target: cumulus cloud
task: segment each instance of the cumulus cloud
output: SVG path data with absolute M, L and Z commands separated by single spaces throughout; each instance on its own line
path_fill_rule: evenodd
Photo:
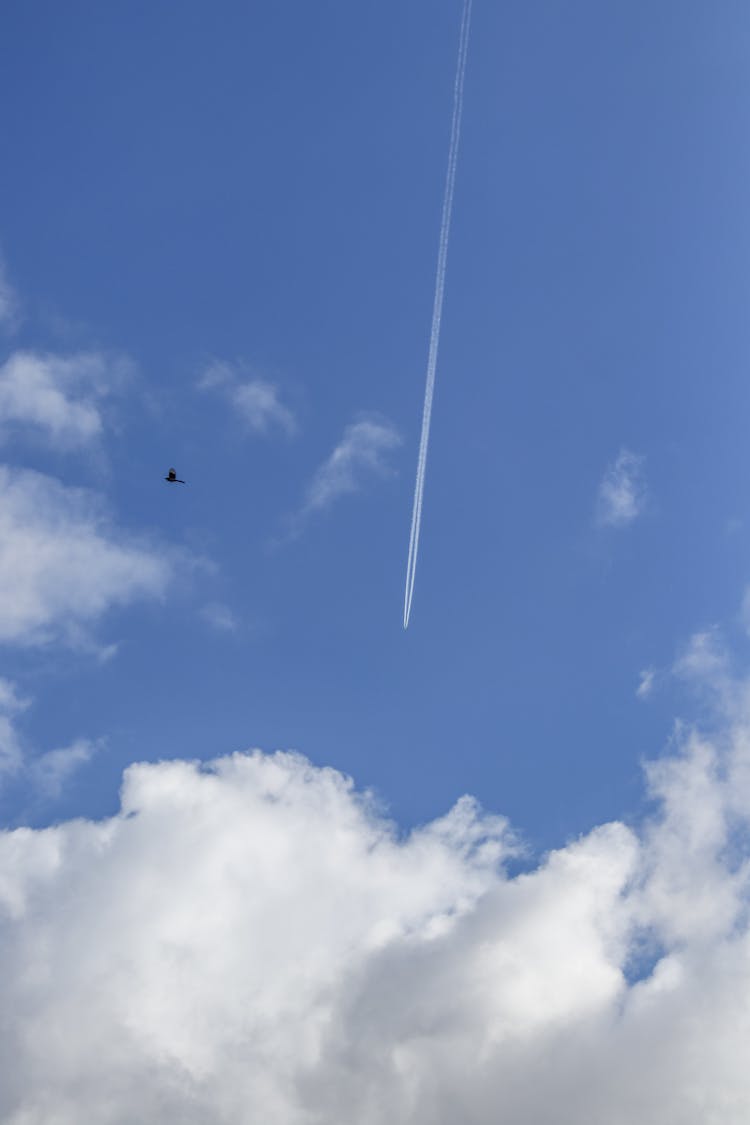
M 291 411 L 281 402 L 279 389 L 274 383 L 258 377 L 244 378 L 242 369 L 224 361 L 214 361 L 207 369 L 199 381 L 199 390 L 217 390 L 224 396 L 247 427 L 255 433 L 264 434 L 274 428 L 280 429 L 290 435 L 296 431 L 296 421 Z
M 96 496 L 86 490 L 69 488 L 47 475 L 0 465 L 0 642 L 35 645 L 58 639 L 71 643 L 87 636 L 87 631 L 109 608 L 145 597 L 163 596 L 172 573 L 171 555 L 132 540 L 110 524 Z
M 597 502 L 597 521 L 601 526 L 624 527 L 632 523 L 644 510 L 646 495 L 644 475 L 644 457 L 623 448 L 614 463 L 608 467 L 599 486 Z
M 183 760 L 131 766 L 124 777 L 121 812 L 110 820 L 0 833 L 0 1120 L 48 1125 L 168 1120 L 214 1125 L 247 1120 L 289 1125 L 496 1124 L 498 1115 L 516 1125 L 634 1125 L 744 1125 L 750 1118 L 750 1082 L 745 1051 L 750 1031 L 750 924 L 748 916 L 750 773 L 750 690 L 736 682 L 713 735 L 682 729 L 671 752 L 647 767 L 647 783 L 658 810 L 640 829 L 609 823 L 550 853 L 533 869 L 511 877 L 505 861 L 517 849 L 507 823 L 463 797 L 449 814 L 403 837 L 345 777 L 291 754 L 238 754 L 203 766 Z
M 10 333 L 16 328 L 19 317 L 20 303 L 16 293 L 8 278 L 6 266 L 3 258 L 0 253 L 0 329 Z
M 103 429 L 102 402 L 130 373 L 132 366 L 128 360 L 95 352 L 83 352 L 68 356 L 17 350 L 0 368 L 0 441 L 17 432 L 40 434 L 54 448 L 64 451 L 79 449 L 88 446 L 100 437 Z

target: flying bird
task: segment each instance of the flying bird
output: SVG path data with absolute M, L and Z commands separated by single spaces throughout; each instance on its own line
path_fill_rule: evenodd
M 170 468 L 167 475 L 164 479 L 170 483 L 186 483 L 185 481 L 180 479 L 176 477 L 176 471 L 174 468 Z

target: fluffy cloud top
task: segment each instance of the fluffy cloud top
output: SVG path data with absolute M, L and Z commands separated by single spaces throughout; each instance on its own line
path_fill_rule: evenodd
M 91 351 L 66 357 L 18 350 L 0 368 L 0 439 L 19 429 L 40 432 L 53 448 L 66 451 L 85 447 L 100 437 L 103 426 L 101 402 L 127 374 L 130 368 L 126 360 Z
M 645 458 L 623 448 L 613 464 L 609 466 L 599 486 L 597 505 L 597 520 L 602 526 L 623 527 L 633 522 L 642 512 L 645 506 L 646 492 L 643 470 Z
M 638 833 L 620 823 L 608 824 L 554 852 L 533 871 L 509 878 L 503 865 L 514 846 L 506 824 L 464 797 L 448 815 L 402 839 L 344 777 L 290 754 L 236 755 L 203 767 L 180 761 L 133 766 L 126 772 L 120 814 L 103 822 L 74 821 L 40 831 L 22 829 L 0 835 L 0 1119 L 12 1125 L 108 1125 L 167 1120 L 208 1125 L 262 1120 L 281 1125 L 456 1125 L 495 1125 L 500 1118 L 516 1125 L 665 1125 L 745 1125 L 750 1118 L 750 1081 L 746 1057 L 750 1031 L 750 950 L 747 830 L 750 805 L 750 726 L 743 686 L 719 739 L 684 734 L 678 752 L 648 768 L 649 785 L 661 811 Z
M 0 466 L 0 641 L 31 645 L 59 638 L 70 642 L 112 606 L 126 604 L 140 597 L 160 597 L 167 587 L 171 570 L 171 558 L 130 540 L 110 525 L 94 495 L 85 490 L 69 488 L 44 474 Z
M 269 381 L 257 377 L 242 379 L 235 366 L 223 361 L 215 361 L 208 368 L 197 385 L 203 390 L 214 389 L 224 395 L 243 422 L 253 432 L 263 434 L 276 427 L 291 435 L 297 430 L 294 415 L 280 400 L 279 388 Z

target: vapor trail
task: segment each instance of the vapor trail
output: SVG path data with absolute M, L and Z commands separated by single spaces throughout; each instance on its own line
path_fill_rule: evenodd
M 414 588 L 420 532 L 426 465 L 444 294 L 450 229 L 462 116 L 464 86 L 471 16 L 472 0 L 464 0 L 455 83 L 450 145 L 440 231 L 435 290 L 426 377 L 426 383 L 407 564 L 404 609 L 404 629 L 408 627 Z

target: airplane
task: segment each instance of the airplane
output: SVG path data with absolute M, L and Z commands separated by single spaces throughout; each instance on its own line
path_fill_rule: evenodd
M 164 479 L 170 483 L 186 483 L 185 481 L 180 479 L 176 477 L 176 471 L 174 468 L 170 468 L 168 474 Z

